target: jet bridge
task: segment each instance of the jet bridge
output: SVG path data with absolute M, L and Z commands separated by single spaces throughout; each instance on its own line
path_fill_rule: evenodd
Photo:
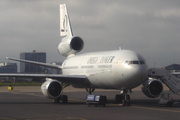
M 149 77 L 156 78 L 160 78 L 168 87 L 174 94 L 176 94 L 180 95 L 180 79 L 178 78 L 167 70 L 166 69 L 156 68 L 151 68 L 149 73 Z

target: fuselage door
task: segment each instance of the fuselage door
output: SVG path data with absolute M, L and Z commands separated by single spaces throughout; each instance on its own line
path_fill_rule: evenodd
M 119 65 L 120 63 L 120 59 L 117 59 L 117 60 L 114 65 L 114 73 L 117 74 L 118 74 Z

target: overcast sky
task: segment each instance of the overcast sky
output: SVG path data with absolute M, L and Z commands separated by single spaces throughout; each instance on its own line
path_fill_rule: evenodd
M 38 52 L 47 52 L 47 62 L 59 61 L 63 62 L 65 58 L 57 52 L 57 47 L 62 38 L 59 35 L 59 4 L 63 3 L 67 4 L 70 19 L 74 35 L 80 36 L 84 41 L 85 45 L 83 50 L 79 54 L 88 52 L 112 50 L 118 49 L 120 47 L 138 52 L 145 58 L 150 67 L 154 67 L 154 62 L 156 67 L 163 67 L 175 63 L 179 64 L 180 62 L 180 0 L 169 1 L 171 0 L 147 0 L 149 1 L 141 0 L 70 0 L 0 0 L 0 62 L 8 62 L 5 59 L 6 56 L 19 58 L 21 52 L 32 52 L 34 49 Z

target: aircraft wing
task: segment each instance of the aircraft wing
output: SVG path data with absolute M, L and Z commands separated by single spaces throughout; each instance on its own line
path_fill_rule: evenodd
M 34 64 L 41 66 L 53 68 L 57 69 L 61 69 L 63 68 L 59 65 L 55 65 L 46 63 L 38 62 L 27 60 L 20 59 L 14 58 L 6 57 L 7 60 L 11 60 L 23 62 Z
M 84 75 L 69 75 L 53 74 L 15 74 L 7 73 L 9 74 L 2 73 L 4 74 L 0 74 L 0 77 L 17 77 L 32 78 L 40 78 L 38 79 L 45 78 L 49 78 L 57 80 L 64 83 L 75 84 L 75 83 L 78 84 L 82 84 L 88 81 L 87 77 Z

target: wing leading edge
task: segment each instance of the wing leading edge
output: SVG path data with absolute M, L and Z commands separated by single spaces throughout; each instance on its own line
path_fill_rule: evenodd
M 53 74 L 17 74 L 19 73 L 15 74 L 7 73 L 8 74 L 2 73 L 4 74 L 0 74 L 0 77 L 16 77 L 33 78 L 37 78 L 41 79 L 42 78 L 49 78 L 60 81 L 61 82 L 70 84 L 75 87 L 84 87 L 89 86 L 89 81 L 87 77 L 88 76 L 82 75 L 69 75 Z M 26 60 L 14 58 L 6 57 L 6 59 L 11 60 L 23 62 L 34 64 L 41 66 L 52 68 L 58 69 L 62 69 L 62 66 L 49 64 L 47 63 L 38 62 Z
M 41 66 L 53 68 L 58 69 L 62 69 L 62 67 L 58 65 L 54 65 L 46 63 L 38 62 L 27 60 L 20 59 L 14 58 L 6 57 L 7 60 L 12 60 L 16 61 L 29 63 L 34 64 Z

